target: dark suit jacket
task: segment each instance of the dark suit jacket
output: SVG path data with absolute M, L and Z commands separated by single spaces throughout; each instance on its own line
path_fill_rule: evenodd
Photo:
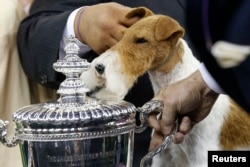
M 210 52 L 210 48 L 213 43 L 219 40 L 222 40 L 241 45 L 246 45 L 250 46 L 250 0 L 239 0 L 235 1 L 221 0 L 188 0 L 187 3 L 187 29 L 200 57 L 207 67 L 210 72 L 224 90 L 227 93 L 237 102 L 250 113 L 250 56 L 243 62 L 239 65 L 235 67 L 226 69 L 219 66 Z
M 64 78 L 64 76 L 54 71 L 52 67 L 53 63 L 58 59 L 59 46 L 63 31 L 68 17 L 71 12 L 78 7 L 100 3 L 106 1 L 100 0 L 35 0 L 30 12 L 30 16 L 28 17 L 21 23 L 18 34 L 18 46 L 20 55 L 20 59 L 24 70 L 28 77 L 46 86 L 57 88 L 59 84 Z M 166 14 L 176 19 L 185 27 L 185 0 L 117 0 L 116 2 L 132 7 L 145 6 L 149 8 L 157 14 Z M 127 95 L 125 100 L 131 102 L 137 106 L 140 106 L 153 97 L 153 92 L 147 75 L 144 75 Z M 150 135 L 150 130 L 148 130 L 142 134 L 135 135 L 135 147 L 134 166 L 137 167 L 142 156 L 146 154 L 149 145 Z M 81 56 L 90 60 L 94 58 L 97 55 L 91 51 L 88 53 Z M 188 36 L 184 37 L 188 40 Z

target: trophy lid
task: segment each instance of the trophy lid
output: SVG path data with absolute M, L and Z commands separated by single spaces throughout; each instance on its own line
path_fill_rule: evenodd
M 51 133 L 57 133 L 75 131 L 83 131 L 87 129 L 100 127 L 103 125 L 116 126 L 120 124 L 129 124 L 134 127 L 134 116 L 136 109 L 134 105 L 128 102 L 122 101 L 106 101 L 89 98 L 85 95 L 89 90 L 86 88 L 84 82 L 78 77 L 82 72 L 89 69 L 90 65 L 87 61 L 78 57 L 79 48 L 76 43 L 75 38 L 70 37 L 65 48 L 66 55 L 64 59 L 58 61 L 53 64 L 53 68 L 57 71 L 65 74 L 66 78 L 61 84 L 57 91 L 60 95 L 59 101 L 53 102 L 48 102 L 26 106 L 20 109 L 13 114 L 13 120 L 17 125 L 17 138 L 28 140 L 29 136 L 26 134 Z M 34 135 L 32 135 L 33 140 L 38 140 L 34 139 Z
M 36 128 L 49 127 L 53 128 L 62 127 L 68 127 L 85 126 L 96 125 L 109 122 L 116 121 L 130 117 L 136 110 L 135 106 L 133 104 L 123 101 L 109 101 L 99 100 L 97 101 L 85 101 L 85 103 L 81 104 L 74 103 L 65 105 L 65 104 L 58 102 L 53 102 L 43 103 L 32 105 L 26 106 L 20 109 L 13 114 L 13 120 L 18 124 L 22 124 L 23 127 Z

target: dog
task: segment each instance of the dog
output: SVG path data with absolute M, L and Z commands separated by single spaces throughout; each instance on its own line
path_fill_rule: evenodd
M 142 18 L 130 27 L 124 34 L 121 40 L 115 45 L 92 61 L 90 70 L 82 73 L 81 77 L 84 81 L 86 85 L 91 91 L 89 95 L 94 98 L 112 100 L 123 99 L 129 90 L 141 75 L 148 72 L 155 94 L 162 88 L 185 78 L 195 71 L 200 63 L 194 56 L 187 43 L 183 38 L 185 31 L 181 25 L 177 21 L 170 17 L 163 15 L 157 15 L 143 7 L 133 9 L 126 17 L 131 17 L 139 13 Z M 170 147 L 153 159 L 152 167 L 206 167 L 208 163 L 208 150 L 250 150 L 250 117 L 235 103 L 226 95 L 219 95 L 209 115 L 202 121 L 194 126 L 190 133 L 185 138 L 181 144 L 171 144 Z

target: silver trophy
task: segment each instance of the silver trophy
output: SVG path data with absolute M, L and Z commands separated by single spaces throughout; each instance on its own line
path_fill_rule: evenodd
M 139 133 L 147 128 L 147 116 L 152 112 L 160 112 L 163 108 L 163 103 L 159 101 L 150 101 L 140 108 L 137 108 L 132 104 L 125 101 L 108 101 L 91 99 L 86 96 L 87 91 L 83 82 L 79 77 L 82 72 L 89 69 L 90 65 L 87 61 L 78 57 L 79 47 L 76 45 L 75 38 L 70 37 L 65 48 L 66 55 L 64 59 L 58 61 L 52 66 L 55 70 L 64 74 L 66 78 L 61 84 L 57 92 L 60 94 L 60 99 L 55 102 L 49 102 L 26 106 L 20 109 L 13 114 L 13 120 L 16 124 L 14 137 L 11 139 L 7 139 L 7 129 L 8 121 L 4 121 L 0 120 L 0 141 L 5 145 L 9 147 L 13 147 L 19 144 L 22 157 L 23 166 L 26 167 L 132 167 L 133 155 L 134 133 Z M 141 166 L 150 166 L 153 157 L 167 147 L 172 142 L 172 137 L 168 136 L 162 145 L 146 155 L 141 162 Z M 135 120 L 135 113 L 140 112 L 141 125 L 136 127 Z

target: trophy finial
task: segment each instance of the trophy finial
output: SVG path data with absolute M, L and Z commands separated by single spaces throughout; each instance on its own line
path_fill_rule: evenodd
M 89 63 L 84 59 L 79 58 L 78 54 L 79 50 L 79 48 L 77 44 L 76 43 L 76 38 L 72 36 L 70 36 L 66 41 L 67 41 L 67 43 L 64 49 L 66 53 L 66 55 L 64 58 L 59 60 L 53 64 L 53 68 L 57 71 L 63 73 L 66 77 L 66 79 L 61 83 L 59 88 L 57 91 L 61 96 L 61 102 L 64 104 L 73 103 L 77 103 L 82 104 L 85 100 L 86 94 L 89 90 L 85 87 L 85 84 L 79 77 L 82 72 L 88 70 L 90 67 L 90 63 Z
M 78 54 L 80 49 L 78 45 L 76 43 L 76 38 L 72 36 L 70 36 L 70 37 L 66 39 L 66 43 L 67 43 L 64 49 L 64 50 L 67 56 L 67 54 L 75 54 L 77 55 Z

